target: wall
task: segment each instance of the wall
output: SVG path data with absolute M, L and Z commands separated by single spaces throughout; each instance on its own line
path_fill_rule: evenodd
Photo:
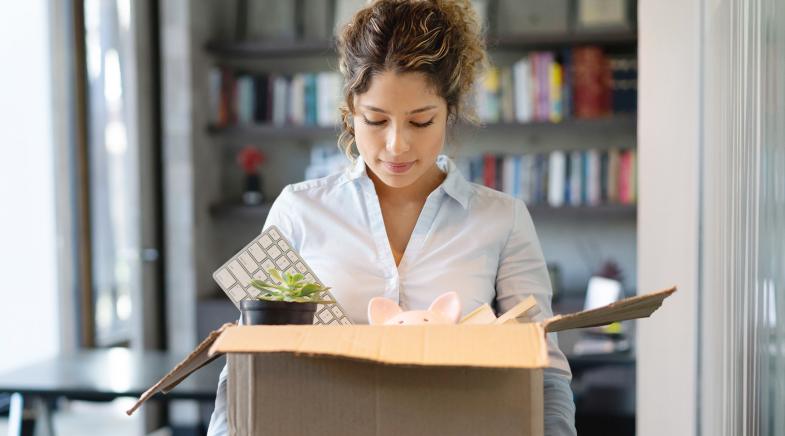
M 0 215 L 0 274 L 2 278 L 0 314 L 0 348 L 4 355 L 0 362 L 0 371 L 56 354 L 59 347 L 57 275 L 54 158 L 56 144 L 52 132 L 49 21 L 49 2 L 44 0 L 4 3 L 0 8 L 0 52 L 7 61 L 0 73 L 0 93 L 4 101 L 0 108 L 0 181 L 0 195 L 3 205 Z M 25 334 L 19 334 L 21 326 L 26 326 Z
M 697 305 L 698 287 L 700 176 L 699 156 L 701 139 L 700 94 L 700 0 L 649 0 L 639 2 L 639 106 L 638 133 L 640 202 L 638 208 L 638 289 L 644 292 L 676 284 L 679 289 L 652 318 L 638 322 L 637 351 L 637 432 L 638 436 L 685 435 L 695 434 L 697 422 L 696 384 L 698 317 Z

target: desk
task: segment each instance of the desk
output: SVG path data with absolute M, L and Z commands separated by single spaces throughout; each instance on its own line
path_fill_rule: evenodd
M 9 414 L 9 427 L 12 435 L 28 434 L 35 422 L 24 422 L 22 409 L 26 403 L 36 405 L 44 424 L 52 435 L 51 416 L 47 400 L 63 397 L 76 400 L 107 401 L 122 397 L 138 397 L 183 359 L 184 355 L 160 351 L 134 351 L 123 348 L 85 350 L 72 354 L 62 355 L 4 373 L 0 373 L 0 393 L 14 393 Z M 154 398 L 163 401 L 183 399 L 214 402 L 220 370 L 222 366 L 219 359 L 189 377 L 165 396 L 158 395 Z

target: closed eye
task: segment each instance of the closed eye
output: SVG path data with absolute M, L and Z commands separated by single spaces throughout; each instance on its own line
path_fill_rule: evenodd
M 424 123 L 417 123 L 413 121 L 411 121 L 411 124 L 419 128 L 424 128 L 429 126 L 433 124 L 434 120 L 435 117 L 430 120 Z
M 386 123 L 386 120 L 374 121 L 372 121 L 363 116 L 363 119 L 366 124 L 373 126 L 380 126 Z

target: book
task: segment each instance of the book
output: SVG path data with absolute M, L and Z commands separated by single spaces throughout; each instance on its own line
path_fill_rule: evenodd
M 570 176 L 569 174 L 570 182 L 570 206 L 580 206 L 583 202 L 583 186 L 582 182 L 583 178 L 582 176 L 583 172 L 582 153 L 581 151 L 572 151 L 570 154 Z
M 604 116 L 610 113 L 611 96 L 609 75 L 610 71 L 607 60 L 601 48 L 596 46 L 575 47 L 572 54 L 573 64 L 573 108 L 575 116 L 581 118 L 594 118 Z
M 235 110 L 237 115 L 237 122 L 240 124 L 251 124 L 254 122 L 255 98 L 255 85 L 253 77 L 249 75 L 242 75 L 237 77 L 236 82 L 237 93 L 236 106 Z
M 525 57 L 516 62 L 513 66 L 513 86 L 515 94 L 514 100 L 515 110 L 515 119 L 519 122 L 523 123 L 528 122 L 532 119 L 532 89 L 530 81 L 531 71 L 531 66 L 529 58 Z
M 630 150 L 625 150 L 620 153 L 619 174 L 619 193 L 618 195 L 620 204 L 630 204 L 632 201 L 631 187 L 632 165 L 632 158 Z
M 563 119 L 562 106 L 562 87 L 563 77 L 562 66 L 554 60 L 551 54 L 548 70 L 549 76 L 549 120 L 552 122 L 559 122 Z
M 548 204 L 553 207 L 561 207 L 564 203 L 564 187 L 566 179 L 565 175 L 566 159 L 564 151 L 554 151 L 550 153 L 548 163 L 549 161 L 548 180 Z
M 341 87 L 342 79 L 340 74 L 332 72 L 322 72 L 317 75 L 316 96 L 316 106 L 317 124 L 321 126 L 335 126 L 338 122 L 338 109 L 340 102 Z
M 486 154 L 484 157 L 484 166 L 483 168 L 484 172 L 483 181 L 484 185 L 492 189 L 496 189 L 496 157 L 491 154 Z
M 600 159 L 598 150 L 594 149 L 586 151 L 587 161 L 587 172 L 586 176 L 587 180 L 587 204 L 591 206 L 595 206 L 599 205 L 601 201 L 600 192 Z

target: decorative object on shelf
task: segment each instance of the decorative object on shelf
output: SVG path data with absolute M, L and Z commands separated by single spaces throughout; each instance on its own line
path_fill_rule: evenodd
M 327 40 L 332 36 L 332 27 L 334 20 L 334 10 L 335 2 L 326 0 L 299 0 L 297 3 L 300 8 L 298 15 L 297 32 L 299 37 L 304 40 L 314 41 Z
M 244 187 L 242 195 L 242 202 L 248 206 L 255 206 L 260 205 L 264 202 L 263 187 L 263 181 L 261 176 L 258 171 L 258 167 L 265 162 L 266 156 L 260 151 L 252 146 L 248 145 L 241 150 L 237 156 L 237 163 L 243 169 L 244 175 Z
M 569 0 L 498 0 L 495 13 L 495 34 L 508 36 L 517 35 L 550 35 L 567 33 L 569 29 Z
M 357 11 L 366 5 L 367 1 L 365 0 L 335 0 L 334 19 L 334 25 L 333 30 L 336 35 L 338 35 L 343 27 Z
M 246 16 L 238 17 L 238 28 L 246 29 L 242 39 L 259 40 L 291 40 L 296 38 L 296 1 L 268 0 L 241 0 L 242 4 L 247 2 Z
M 562 275 L 560 266 L 556 263 L 548 263 L 547 267 L 551 284 L 552 292 L 552 300 L 554 301 L 558 300 L 562 293 Z
M 632 19 L 634 15 L 632 9 L 633 0 L 576 0 L 575 23 L 575 27 L 576 31 L 596 31 L 619 30 L 629 30 L 633 28 Z
M 451 291 L 443 294 L 436 298 L 427 310 L 416 310 L 404 311 L 392 300 L 382 297 L 375 297 L 370 300 L 368 307 L 368 318 L 369 324 L 376 325 L 382 324 L 387 325 L 408 325 L 431 324 L 457 324 L 461 315 L 461 302 L 457 292 Z
M 622 279 L 623 279 L 621 270 L 616 262 L 611 260 L 606 260 L 601 266 L 598 272 L 590 278 L 587 288 L 585 301 L 584 310 L 589 310 L 608 305 L 617 301 L 623 298 Z M 611 334 L 618 334 L 622 332 L 622 328 L 621 324 L 617 322 L 606 326 L 596 328 L 599 332 Z
M 306 280 L 304 274 L 283 272 L 274 267 L 267 271 L 272 281 L 268 282 L 257 279 L 252 279 L 249 285 L 263 292 L 255 299 L 244 300 L 240 302 L 243 325 L 251 325 L 312 324 L 317 304 L 334 304 L 334 301 L 321 299 L 320 295 L 331 289 L 311 280 Z

